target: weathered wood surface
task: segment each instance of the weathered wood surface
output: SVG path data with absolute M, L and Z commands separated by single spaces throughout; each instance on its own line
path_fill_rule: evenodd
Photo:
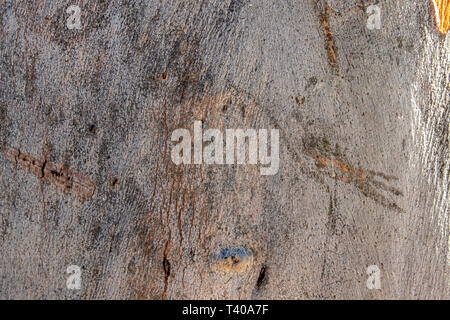
M 448 211 L 450 42 L 435 29 L 429 1 L 377 1 L 382 10 L 382 29 L 368 30 L 365 5 L 347 6 L 329 0 L 336 10 L 312 0 L 267 0 L 63 1 L 0 1 L 0 144 L 0 298 L 44 298 L 67 299 L 113 298 L 126 299 L 240 298 L 311 299 L 449 298 L 449 216 Z M 256 166 L 174 165 L 170 158 L 170 134 L 177 128 L 192 128 L 195 119 L 212 128 L 278 128 L 280 132 L 280 170 L 276 176 L 261 176 Z M 82 290 L 67 290 L 65 269 L 70 265 L 82 266 Z M 72 4 L 81 6 L 81 30 L 66 28 L 66 8 Z M 369 290 L 366 286 L 368 265 L 378 265 L 381 271 L 381 290 Z M 223 256 L 227 248 L 247 253 L 237 264 Z

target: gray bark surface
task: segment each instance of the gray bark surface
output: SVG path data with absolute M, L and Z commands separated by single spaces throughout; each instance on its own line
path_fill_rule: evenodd
M 250 299 L 446 299 L 450 298 L 448 185 L 449 157 L 450 40 L 436 30 L 428 1 L 380 0 L 382 29 L 369 30 L 366 26 L 368 15 L 360 1 L 318 3 L 313 0 L 275 0 L 53 1 L 1 1 L 0 10 L 0 298 L 5 299 Z M 195 120 L 202 120 L 206 128 L 276 128 L 280 130 L 280 170 L 275 176 L 262 176 L 257 165 L 174 165 L 170 156 L 172 131 L 178 128 L 192 129 Z M 70 264 L 82 267 L 82 290 L 68 290 L 66 269 Z M 376 264 L 381 271 L 381 290 L 368 290 L 366 268 Z M 81 7 L 81 29 L 68 29 L 66 8 L 73 4 Z M 241 261 L 229 262 L 228 252 L 239 252 Z

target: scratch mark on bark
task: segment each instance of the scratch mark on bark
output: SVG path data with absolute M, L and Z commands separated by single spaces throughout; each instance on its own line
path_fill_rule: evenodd
M 398 178 L 371 171 L 366 172 L 362 169 L 355 169 L 341 160 L 335 158 L 330 155 L 324 155 L 312 149 L 306 149 L 305 151 L 307 155 L 314 158 L 318 161 L 317 165 L 321 172 L 326 174 L 333 179 L 354 185 L 359 189 L 361 193 L 387 208 L 399 212 L 405 212 L 402 208 L 397 205 L 394 201 L 390 200 L 378 191 L 384 191 L 396 196 L 403 196 L 402 192 L 394 187 L 390 186 L 383 182 L 375 179 L 376 175 L 377 176 L 388 181 Z
M 89 199 L 93 197 L 96 189 L 94 182 L 88 178 L 68 168 L 51 163 L 45 160 L 42 160 L 13 148 L 4 147 L 3 151 L 6 157 L 18 165 L 26 169 L 37 176 L 41 179 L 49 182 L 65 193 L 70 193 L 82 199 Z
M 321 24 L 325 37 L 326 42 L 325 47 L 327 52 L 329 64 L 334 75 L 339 73 L 338 56 L 338 51 L 331 28 L 329 19 L 330 13 L 330 6 L 326 5 L 324 10 L 320 14 L 320 18 Z

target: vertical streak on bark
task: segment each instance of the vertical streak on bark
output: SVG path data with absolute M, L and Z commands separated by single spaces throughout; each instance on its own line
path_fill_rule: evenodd
M 321 25 L 324 33 L 326 44 L 325 42 L 325 47 L 327 52 L 328 58 L 329 63 L 333 74 L 339 74 L 338 55 L 338 51 L 331 28 L 329 19 L 331 10 L 327 4 L 324 9 L 320 14 Z

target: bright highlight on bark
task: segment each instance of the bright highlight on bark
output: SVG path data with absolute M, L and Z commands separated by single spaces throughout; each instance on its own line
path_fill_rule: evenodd
M 450 0 L 432 0 L 435 12 L 436 23 L 440 32 L 444 34 L 447 34 L 450 26 Z

